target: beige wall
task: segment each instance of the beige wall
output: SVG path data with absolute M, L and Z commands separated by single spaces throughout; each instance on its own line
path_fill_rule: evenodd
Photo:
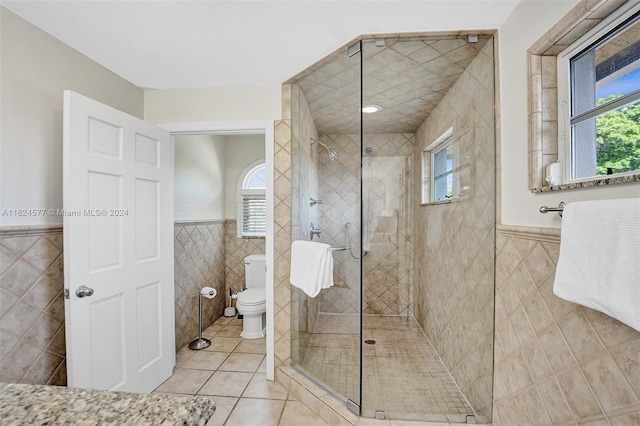
M 1 55 L 1 78 L 0 82 L 1 124 L 0 209 L 62 208 L 62 150 L 63 90 L 70 89 L 138 117 L 143 115 L 143 91 L 5 9 L 0 7 Z M 22 227 L 22 229 L 0 229 L 0 350 L 0 381 L 61 385 L 66 384 L 62 255 L 62 217 L 44 216 L 1 216 L 0 225 Z M 25 225 L 57 225 L 48 230 L 24 229 Z
M 221 122 L 267 120 L 275 120 L 280 118 L 281 89 L 279 84 L 269 86 L 249 86 L 217 87 L 190 89 L 146 90 L 144 94 L 144 119 L 158 124 L 204 122 Z
M 265 143 L 263 135 L 182 135 L 176 137 L 175 158 L 175 221 L 194 220 L 208 220 L 237 219 L 237 196 L 238 182 L 242 173 L 251 165 L 265 159 Z
M 175 200 L 175 221 L 203 220 L 222 220 L 225 216 L 225 171 L 226 145 L 224 136 L 210 135 L 188 135 L 175 137 L 175 182 L 174 186 Z
M 263 135 L 229 135 L 225 136 L 226 148 L 226 152 L 224 164 L 225 198 L 225 218 L 230 219 L 237 219 L 237 190 L 240 177 L 244 170 L 250 165 L 256 162 L 265 160 L 265 139 Z
M 533 194 L 528 190 L 527 95 L 527 49 L 534 43 L 572 8 L 579 2 L 574 0 L 565 1 L 522 1 L 499 29 L 499 40 L 501 111 L 502 118 L 500 122 L 502 146 L 502 224 L 550 227 L 559 228 L 562 220 L 556 215 L 544 215 L 537 212 L 541 205 L 556 206 L 561 201 L 569 202 L 585 200 L 632 197 L 640 195 L 640 183 L 631 183 L 612 186 L 537 194 Z
M 1 92 L 1 188 L 0 209 L 62 209 L 62 130 L 63 90 L 70 89 L 135 116 L 143 117 L 143 91 L 4 8 L 0 8 L 1 30 Z M 29 217 L 1 216 L 0 225 L 62 224 L 62 217 L 47 216 Z

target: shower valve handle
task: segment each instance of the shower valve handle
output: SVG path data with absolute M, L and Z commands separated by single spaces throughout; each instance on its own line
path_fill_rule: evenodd
M 319 238 L 320 238 L 321 231 L 322 232 L 320 228 L 315 228 L 313 224 L 312 222 L 309 230 L 310 240 L 313 240 L 313 237 L 316 236 Z
M 310 196 L 309 203 L 311 207 L 312 207 L 317 204 L 323 204 L 323 201 L 321 199 L 317 199 L 317 200 L 311 197 Z

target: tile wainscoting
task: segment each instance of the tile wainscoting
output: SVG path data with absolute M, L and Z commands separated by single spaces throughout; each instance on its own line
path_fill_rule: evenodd
M 0 230 L 0 382 L 59 385 L 66 385 L 64 307 L 63 290 L 64 284 L 62 226 L 43 226 L 41 227 L 8 227 Z
M 552 290 L 560 243 L 560 229 L 520 227 L 499 225 L 497 229 L 495 348 L 493 396 L 493 425 L 576 425 L 580 424 L 615 425 L 640 424 L 640 333 L 614 319 L 594 310 L 564 301 L 553 295 Z M 288 389 L 294 376 L 303 381 L 307 390 L 304 394 L 294 393 L 304 404 L 318 412 L 323 409 L 331 415 L 336 424 L 353 424 L 357 422 L 341 403 L 337 403 L 320 388 L 286 365 L 278 369 L 277 380 Z
M 499 226 L 497 234 L 496 285 L 496 314 L 493 425 L 509 425 L 640 424 L 640 333 L 610 317 L 594 310 L 565 301 L 555 296 L 552 290 L 560 244 L 560 229 Z
M 214 288 L 218 291 L 218 296 L 211 300 L 204 300 L 203 305 L 203 329 L 207 328 L 222 315 L 225 305 L 226 286 L 225 279 L 225 221 L 186 222 L 176 222 L 174 228 L 174 253 L 175 301 L 175 318 L 176 330 L 175 341 L 177 350 L 182 348 L 198 335 L 198 302 L 200 289 L 206 286 Z
M 0 229 L 0 382 L 60 385 L 66 385 L 64 308 L 63 233 L 61 226 L 31 226 L 27 227 L 8 227 Z M 174 227 L 176 348 L 182 348 L 198 334 L 198 291 L 206 285 L 217 289 L 219 296 L 204 304 L 203 327 L 208 327 L 223 314 L 228 287 L 244 281 L 243 257 L 252 253 L 264 253 L 264 239 L 243 240 L 235 238 L 235 220 L 176 223 Z

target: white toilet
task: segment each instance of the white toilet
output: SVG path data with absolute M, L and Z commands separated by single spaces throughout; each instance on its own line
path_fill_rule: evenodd
M 247 339 L 253 339 L 265 337 L 266 321 L 266 271 L 265 269 L 266 259 L 264 254 L 253 254 L 248 256 L 244 259 L 245 269 L 245 290 L 238 294 L 236 306 L 239 314 L 243 315 L 243 330 L 240 336 Z

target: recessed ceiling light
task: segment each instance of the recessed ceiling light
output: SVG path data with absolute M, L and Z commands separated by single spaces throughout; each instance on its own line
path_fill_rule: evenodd
M 362 108 L 362 112 L 367 114 L 374 113 L 381 111 L 382 108 L 380 106 L 376 105 L 367 105 Z

